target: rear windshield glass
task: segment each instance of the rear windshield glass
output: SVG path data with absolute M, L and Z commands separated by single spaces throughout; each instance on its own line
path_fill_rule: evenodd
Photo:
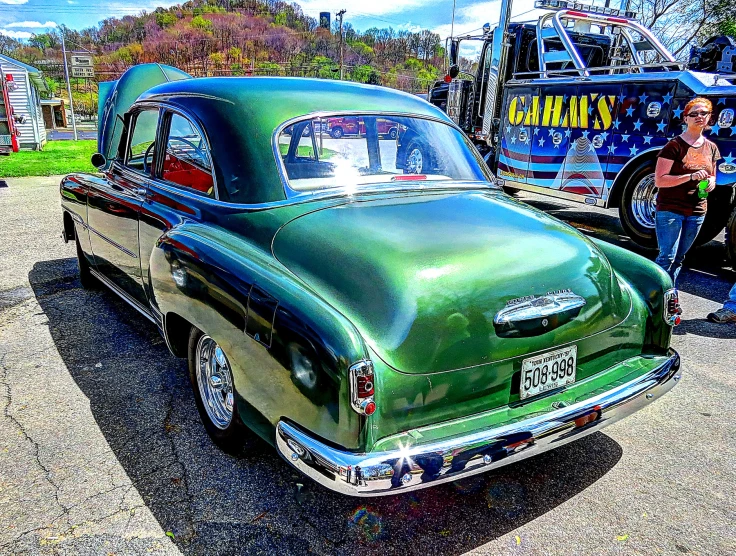
M 278 147 L 290 190 L 290 196 L 334 189 L 343 189 L 349 192 L 362 188 L 417 186 L 426 187 L 447 186 L 447 182 L 458 181 L 460 186 L 477 187 L 479 181 L 490 187 L 491 175 L 463 135 L 451 126 L 440 122 L 415 117 L 375 115 L 340 115 L 333 117 L 323 117 L 300 121 L 285 128 L 278 137 Z

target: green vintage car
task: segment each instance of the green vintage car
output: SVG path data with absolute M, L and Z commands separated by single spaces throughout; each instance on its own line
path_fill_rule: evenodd
M 101 173 L 68 175 L 61 183 L 64 238 L 76 243 L 82 285 L 105 285 L 157 325 L 173 355 L 188 359 L 193 392 L 206 430 L 223 449 L 238 447 L 246 426 L 271 443 L 291 466 L 328 488 L 348 495 L 371 496 L 399 493 L 461 478 L 529 457 L 595 432 L 658 399 L 680 379 L 680 358 L 669 346 L 678 311 L 677 294 L 666 274 L 650 261 L 609 244 L 588 239 L 569 226 L 502 193 L 472 145 L 445 114 L 420 98 L 389 89 L 325 80 L 275 78 L 193 78 L 171 67 L 143 64 L 101 87 L 99 152 L 93 158 Z M 333 139 L 327 121 L 358 115 L 366 128 L 358 138 Z M 393 137 L 379 130 L 388 123 L 397 130 Z

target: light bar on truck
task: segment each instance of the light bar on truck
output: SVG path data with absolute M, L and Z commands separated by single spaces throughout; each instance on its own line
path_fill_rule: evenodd
M 564 0 L 535 0 L 534 6 L 538 9 L 561 10 L 575 10 L 589 14 L 593 14 L 625 17 L 629 19 L 636 19 L 638 13 L 631 11 L 621 11 L 623 10 L 607 7 L 597 6 Z

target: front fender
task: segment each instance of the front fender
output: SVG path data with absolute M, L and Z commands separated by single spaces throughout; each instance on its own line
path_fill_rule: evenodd
M 639 255 L 617 246 L 595 238 L 590 238 L 603 253 L 620 279 L 622 278 L 632 286 L 640 295 L 649 310 L 649 317 L 647 323 L 647 333 L 645 339 L 645 346 L 666 350 L 669 346 L 673 329 L 663 319 L 664 307 L 664 292 L 673 287 L 672 281 L 666 272 L 653 262 Z
M 224 350 L 230 361 L 239 398 L 238 408 L 244 421 L 269 442 L 275 442 L 275 425 L 283 418 L 296 423 L 328 441 L 349 449 L 361 449 L 364 442 L 363 420 L 350 407 L 347 374 L 349 365 L 367 357 L 367 350 L 361 336 L 349 321 L 308 288 L 264 250 L 222 230 L 191 223 L 185 223 L 163 234 L 151 254 L 151 283 L 156 302 L 164 317 L 173 313 L 213 337 Z

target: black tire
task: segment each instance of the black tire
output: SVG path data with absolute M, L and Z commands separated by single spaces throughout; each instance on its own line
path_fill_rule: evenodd
M 516 196 L 521 190 L 517 188 L 506 186 L 504 184 L 503 188 L 504 192 L 512 196 Z
M 721 233 L 726 226 L 732 216 L 733 204 L 732 200 L 734 191 L 730 186 L 719 186 L 708 195 L 708 207 L 705 219 L 694 245 L 702 245 L 712 240 Z
M 430 171 L 433 165 L 431 154 L 426 144 L 413 137 L 407 145 L 405 153 L 405 160 L 403 170 L 405 174 L 421 174 Z
M 726 235 L 725 239 L 726 255 L 727 260 L 736 272 L 736 207 L 731 213 L 726 226 Z
M 334 127 L 330 132 L 331 137 L 335 139 L 339 139 L 343 137 L 343 129 L 340 127 Z
M 654 183 L 655 160 L 645 160 L 633 169 L 624 185 L 619 207 L 619 213 L 620 221 L 625 233 L 638 245 L 649 248 L 657 248 L 656 234 L 654 226 L 654 203 L 656 199 L 656 190 Z
M 96 279 L 90 271 L 91 267 L 89 262 L 86 258 L 81 248 L 78 236 L 75 240 L 80 282 L 84 289 L 94 289 L 98 283 Z
M 396 139 L 398 132 L 397 128 L 391 128 L 389 132 L 389 138 L 393 140 L 394 139 Z
M 190 332 L 188 346 L 188 358 L 189 376 L 198 410 L 205 429 L 216 445 L 226 452 L 232 454 L 242 451 L 244 444 L 244 434 L 245 428 L 239 416 L 237 408 L 237 394 L 232 379 L 229 362 L 215 341 L 196 327 L 192 327 Z M 230 383 L 220 389 L 221 399 L 212 398 L 213 403 L 208 410 L 202 395 L 206 395 L 207 389 L 216 396 L 217 392 L 211 387 L 201 386 L 199 382 L 198 366 L 203 365 L 202 373 L 207 374 L 207 365 L 219 361 L 214 352 L 214 348 L 218 348 L 227 365 L 216 367 L 221 377 L 221 384 Z M 222 393 L 231 391 L 233 397 L 229 402 L 231 410 L 229 423 L 224 417 L 225 413 L 221 413 L 219 421 L 216 415 L 218 409 L 224 410 L 228 404 L 227 397 Z M 226 372 L 230 373 L 228 378 L 224 377 Z

